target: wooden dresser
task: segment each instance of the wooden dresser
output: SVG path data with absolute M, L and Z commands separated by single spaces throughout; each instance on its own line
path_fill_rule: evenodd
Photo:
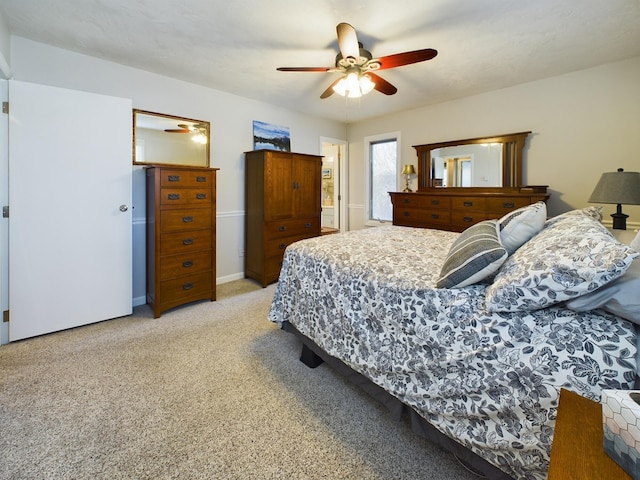
M 254 279 L 265 287 L 278 279 L 285 249 L 288 245 L 302 239 L 319 236 L 321 232 L 321 156 L 271 150 L 258 150 L 245 153 L 245 277 Z
M 192 301 L 208 299 L 216 300 L 216 169 L 195 167 L 153 166 L 146 169 L 147 189 L 147 302 L 152 308 L 156 319 L 163 311 Z
M 548 198 L 546 185 L 525 187 L 477 188 L 470 187 L 464 188 L 434 188 L 414 193 L 396 192 L 390 192 L 393 209 L 393 224 L 397 225 L 455 231 L 461 232 L 470 226 L 483 220 L 500 218 L 510 211 L 540 201 L 544 201 Z

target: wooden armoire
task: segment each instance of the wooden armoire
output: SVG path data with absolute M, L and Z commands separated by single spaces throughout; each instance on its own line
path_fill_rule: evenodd
M 254 279 L 265 287 L 269 284 L 278 280 L 285 249 L 291 244 L 299 240 L 320 235 L 321 229 L 321 156 L 271 150 L 257 150 L 245 153 L 245 277 Z

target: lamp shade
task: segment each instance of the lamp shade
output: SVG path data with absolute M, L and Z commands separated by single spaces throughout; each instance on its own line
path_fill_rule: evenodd
M 601 177 L 589 199 L 589 203 L 625 204 L 630 205 L 640 205 L 640 172 L 624 172 L 621 168 L 616 172 L 611 172 L 603 173 Z
M 410 164 L 406 164 L 403 169 L 401 173 L 404 175 L 412 175 L 416 173 L 416 171 L 414 165 Z

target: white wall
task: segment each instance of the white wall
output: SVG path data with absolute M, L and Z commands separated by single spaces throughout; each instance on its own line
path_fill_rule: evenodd
M 417 162 L 412 145 L 531 130 L 524 154 L 525 183 L 548 185 L 551 197 L 548 203 L 550 215 L 587 205 L 587 200 L 601 173 L 622 167 L 626 170 L 640 171 L 640 155 L 635 145 L 640 129 L 640 57 L 565 75 L 349 125 L 349 172 L 348 181 L 349 229 L 363 228 L 365 180 L 363 137 L 400 130 L 402 141 L 400 164 Z M 259 120 L 290 127 L 293 151 L 320 154 L 320 137 L 345 138 L 345 124 L 316 118 L 245 98 L 12 36 L 10 54 L 12 75 L 17 80 L 131 98 L 134 108 L 211 121 L 211 165 L 219 168 L 217 265 L 219 283 L 243 277 L 243 259 L 238 255 L 244 240 L 244 185 L 243 152 L 252 149 L 252 120 Z M 134 296 L 136 304 L 144 302 L 144 186 L 142 170 L 136 166 L 134 173 Z M 629 222 L 640 222 L 640 207 L 626 206 L 622 210 L 630 215 Z M 606 205 L 606 220 L 615 207 Z
M 0 15 L 0 78 L 7 79 L 11 77 L 10 64 L 10 33 L 6 21 L 2 15 Z
M 286 110 L 275 106 L 87 56 L 56 48 L 19 37 L 11 36 L 11 68 L 15 79 L 35 83 L 128 98 L 132 99 L 134 108 L 211 122 L 211 166 L 219 168 L 217 200 L 217 268 L 218 284 L 243 277 L 243 260 L 238 253 L 244 249 L 244 168 L 243 152 L 253 149 L 252 120 L 259 120 L 274 124 L 290 127 L 292 151 L 320 155 L 320 137 L 344 138 L 345 124 L 321 119 Z M 141 167 L 134 167 L 134 305 L 144 303 L 145 281 L 144 262 L 144 176 Z
M 628 171 L 640 171 L 640 57 L 556 77 L 353 124 L 348 127 L 350 175 L 349 196 L 351 229 L 363 228 L 365 195 L 363 137 L 400 130 L 402 141 L 400 164 L 417 162 L 414 145 L 524 131 L 531 131 L 524 150 L 524 182 L 533 185 L 548 185 L 551 196 L 548 202 L 549 216 L 590 205 L 587 201 L 601 174 L 622 167 Z M 628 224 L 640 224 L 640 206 L 623 206 L 623 212 L 629 215 Z M 609 215 L 616 209 L 614 205 L 604 205 L 605 221 L 611 222 Z

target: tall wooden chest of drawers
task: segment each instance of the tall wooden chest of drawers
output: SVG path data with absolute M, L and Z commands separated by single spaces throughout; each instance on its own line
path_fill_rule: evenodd
M 544 201 L 548 198 L 546 186 L 534 186 L 530 187 L 511 187 L 489 189 L 475 188 L 436 188 L 413 193 L 397 192 L 390 192 L 391 199 L 393 206 L 393 224 L 397 225 L 455 231 L 461 232 L 470 226 L 481 221 L 500 218 L 510 211 L 540 201 Z
M 321 232 L 321 156 L 271 150 L 258 150 L 245 153 L 245 277 L 254 279 L 261 283 L 263 287 L 278 280 L 285 249 L 292 243 L 302 239 L 319 236 Z
M 152 307 L 155 319 L 168 309 L 193 301 L 207 299 L 216 300 L 216 169 L 192 167 L 153 166 L 146 169 L 147 200 L 147 303 Z

